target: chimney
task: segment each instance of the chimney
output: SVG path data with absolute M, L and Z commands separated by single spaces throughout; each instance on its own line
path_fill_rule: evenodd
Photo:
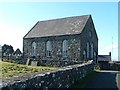
M 110 60 L 111 62 L 111 52 L 109 52 Z
M 111 56 L 111 52 L 109 52 L 109 56 Z

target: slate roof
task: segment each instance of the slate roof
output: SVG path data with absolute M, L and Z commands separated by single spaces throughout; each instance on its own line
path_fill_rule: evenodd
M 64 18 L 56 19 L 49 20 L 43 21 L 38 21 L 35 25 L 24 37 L 25 38 L 30 38 L 39 37 L 54 36 L 65 35 L 76 34 L 80 34 L 82 31 L 84 27 L 91 15 L 84 15 L 82 16 L 76 16 Z
M 111 56 L 109 55 L 98 55 L 98 61 L 111 61 Z

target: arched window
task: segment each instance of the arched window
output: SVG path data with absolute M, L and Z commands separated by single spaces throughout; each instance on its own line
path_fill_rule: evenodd
M 49 57 L 51 56 L 52 46 L 50 41 L 47 41 L 46 46 L 46 56 Z
M 91 43 L 91 58 L 93 58 L 93 43 Z
M 91 39 L 92 35 L 92 32 L 90 30 L 89 32 L 89 36 Z
M 94 52 L 94 58 L 96 64 L 97 62 L 97 54 L 98 53 Z
M 96 57 L 96 52 L 94 52 L 94 57 Z
M 87 42 L 87 58 L 89 58 L 89 42 Z
M 36 56 L 36 45 L 35 40 L 32 44 L 32 56 Z
M 67 57 L 68 44 L 68 41 L 66 40 L 64 40 L 63 43 L 62 47 L 63 45 L 62 50 L 63 54 L 62 52 L 63 56 L 63 57 Z
M 86 57 L 86 51 L 84 49 L 83 54 L 83 58 L 85 61 Z

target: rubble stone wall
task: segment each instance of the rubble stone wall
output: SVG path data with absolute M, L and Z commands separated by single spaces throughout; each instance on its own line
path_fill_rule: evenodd
M 3 86 L 2 89 L 5 90 L 15 90 L 13 89 L 17 90 L 16 89 L 18 90 L 29 89 L 42 88 L 40 89 L 56 88 L 68 88 L 73 84 L 78 82 L 76 81 L 80 81 L 81 79 L 82 78 L 86 76 L 86 74 L 87 74 L 92 71 L 93 71 L 93 64 L 89 63 L 85 63 L 87 64 L 78 64 L 65 67 L 59 69 L 55 71 L 48 72 L 41 74 L 36 75 L 30 78 L 26 78 L 26 80 L 24 79 L 25 80 L 15 81 L 13 84 L 11 81 L 11 84 L 4 84 L 3 82 Z
M 67 61 L 67 65 L 71 65 L 71 62 L 76 61 L 81 61 L 80 58 L 80 38 L 79 40 L 80 36 L 78 35 L 72 35 L 70 36 L 64 36 L 52 37 L 36 38 L 24 39 L 23 42 L 23 51 L 25 61 L 26 59 L 31 57 L 32 55 L 32 42 L 35 42 L 37 44 L 36 47 L 36 56 L 35 56 L 38 61 L 42 62 L 42 60 L 45 61 L 45 62 L 47 65 L 52 64 L 58 66 L 64 66 L 64 63 L 62 62 Z M 67 56 L 66 58 L 63 58 L 62 54 L 62 50 L 63 46 L 62 45 L 64 40 L 67 40 L 68 41 L 68 45 Z M 46 54 L 46 42 L 49 41 L 50 41 L 52 46 L 51 57 L 47 57 Z

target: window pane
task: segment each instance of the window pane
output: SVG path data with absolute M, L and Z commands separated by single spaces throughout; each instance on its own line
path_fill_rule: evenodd
M 49 56 L 47 57 L 51 56 L 52 46 L 50 41 L 47 41 L 46 46 L 46 56 Z
M 32 44 L 32 56 L 36 56 L 36 43 L 34 41 Z
M 91 43 L 91 58 L 93 58 L 93 43 Z
M 67 55 L 68 46 L 68 42 L 69 41 L 65 40 L 63 42 L 63 50 L 62 48 L 63 53 L 63 57 L 66 57 Z
M 89 41 L 87 44 L 87 58 L 89 58 Z

